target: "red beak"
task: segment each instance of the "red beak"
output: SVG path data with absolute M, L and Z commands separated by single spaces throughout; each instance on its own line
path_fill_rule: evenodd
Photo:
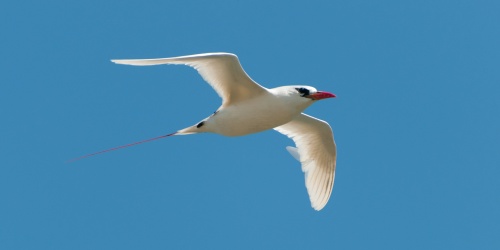
M 319 100 L 328 98 L 332 98 L 336 97 L 336 95 L 332 93 L 321 91 L 317 91 L 317 92 L 308 96 L 306 96 L 314 100 Z

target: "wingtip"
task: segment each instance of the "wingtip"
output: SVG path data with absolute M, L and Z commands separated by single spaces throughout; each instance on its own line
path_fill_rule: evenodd
M 116 64 L 125 65 L 130 65 L 137 66 L 148 65 L 146 64 L 140 63 L 139 60 L 120 59 L 111 59 L 110 61 Z
M 323 205 L 311 204 L 312 208 L 316 211 L 320 211 L 324 208 L 326 204 Z

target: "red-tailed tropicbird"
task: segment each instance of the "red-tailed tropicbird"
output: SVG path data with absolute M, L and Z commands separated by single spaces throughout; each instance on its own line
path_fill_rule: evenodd
M 302 169 L 305 174 L 305 182 L 312 207 L 316 210 L 321 210 L 327 204 L 333 188 L 336 163 L 336 148 L 331 127 L 326 122 L 302 113 L 309 106 L 318 100 L 335 97 L 335 95 L 329 92 L 317 91 L 314 87 L 301 85 L 285 86 L 269 89 L 265 88 L 251 79 L 242 68 L 236 55 L 228 53 L 206 53 L 169 58 L 120 60 L 112 60 L 113 63 L 140 66 L 167 64 L 181 64 L 193 67 L 214 89 L 222 99 L 222 104 L 216 112 L 196 124 L 173 133 L 83 156 L 78 159 L 174 135 L 183 135 L 207 132 L 215 133 L 227 136 L 240 136 L 260 132 L 265 130 L 274 129 L 292 139 L 298 148 L 287 146 L 288 152 L 296 159 L 301 162 Z

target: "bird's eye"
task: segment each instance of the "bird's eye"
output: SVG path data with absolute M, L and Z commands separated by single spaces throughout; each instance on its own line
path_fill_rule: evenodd
M 307 88 L 303 88 L 304 87 L 300 88 L 296 88 L 296 90 L 300 93 L 302 97 L 306 96 L 310 94 L 310 92 Z

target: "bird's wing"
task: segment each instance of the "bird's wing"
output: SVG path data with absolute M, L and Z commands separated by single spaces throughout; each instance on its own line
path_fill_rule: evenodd
M 312 206 L 316 210 L 321 210 L 327 203 L 331 194 L 334 182 L 336 159 L 336 148 L 331 127 L 326 122 L 304 114 L 300 114 L 291 121 L 281 126 L 274 128 L 277 131 L 291 138 L 296 144 L 297 148 L 291 147 L 286 148 L 294 157 L 300 161 L 302 165 L 302 169 L 305 174 L 305 182 Z
M 252 80 L 243 69 L 236 55 L 228 53 L 207 53 L 201 54 L 167 58 L 150 59 L 112 60 L 113 63 L 140 66 L 167 64 L 181 64 L 190 66 L 196 69 L 205 81 L 209 83 L 223 100 L 223 105 L 227 105 L 247 99 L 266 92 L 266 89 Z

